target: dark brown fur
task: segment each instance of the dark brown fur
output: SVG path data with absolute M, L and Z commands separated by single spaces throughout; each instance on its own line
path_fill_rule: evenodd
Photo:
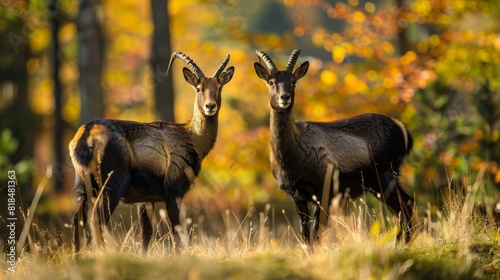
M 346 119 L 329 122 L 295 122 L 293 108 L 296 82 L 306 74 L 308 67 L 307 60 L 292 73 L 294 63 L 290 64 L 292 68 L 279 72 L 268 56 L 260 54 L 271 69 L 271 74 L 259 62 L 254 64 L 257 75 L 266 82 L 269 90 L 269 103 L 271 108 L 270 127 L 271 162 L 272 170 L 280 188 L 289 194 L 295 204 L 299 215 L 301 232 L 306 243 L 310 243 L 310 232 L 309 223 L 311 219 L 308 204 L 322 201 L 323 187 L 328 165 L 332 165 L 339 175 L 339 194 L 346 194 L 353 199 L 366 192 L 372 193 L 382 201 L 396 214 L 401 213 L 403 229 L 409 241 L 414 199 L 402 189 L 398 181 L 398 175 L 405 156 L 410 152 L 413 142 L 411 136 L 399 121 L 380 114 L 365 114 Z M 313 214 L 313 236 L 318 239 L 319 217 L 319 207 L 315 206 Z M 329 202 L 335 193 L 330 192 Z
M 85 184 L 85 173 L 90 174 L 92 183 L 93 195 L 97 195 L 99 185 L 103 185 L 109 173 L 113 172 L 106 185 L 97 212 L 100 226 L 106 224 L 120 200 L 125 203 L 140 203 L 140 224 L 142 229 L 143 249 L 145 253 L 153 231 L 143 203 L 166 201 L 167 213 L 173 229 L 179 225 L 179 208 L 177 204 L 189 189 L 194 179 L 200 172 L 202 160 L 215 145 L 218 127 L 218 116 L 221 103 L 221 92 L 223 85 L 230 81 L 234 72 L 234 67 L 230 66 L 224 73 L 219 67 L 215 77 L 199 77 L 186 68 L 183 69 L 185 79 L 196 91 L 195 107 L 192 119 L 184 124 L 168 123 L 160 121 L 149 123 L 105 119 L 91 121 L 82 125 L 69 145 L 69 151 L 76 172 L 75 191 L 77 202 L 77 212 L 74 217 L 75 234 L 74 239 L 75 252 L 80 251 L 80 233 L 87 219 L 85 207 L 87 198 Z M 227 65 L 228 57 L 223 65 Z

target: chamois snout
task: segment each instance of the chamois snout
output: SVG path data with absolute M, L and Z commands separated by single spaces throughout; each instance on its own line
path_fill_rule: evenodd
M 218 109 L 216 102 L 212 101 L 206 101 L 204 107 L 204 112 L 207 116 L 211 116 L 215 115 Z
M 281 93 L 279 97 L 279 101 L 278 103 L 281 108 L 287 108 L 291 103 L 291 94 L 287 93 Z

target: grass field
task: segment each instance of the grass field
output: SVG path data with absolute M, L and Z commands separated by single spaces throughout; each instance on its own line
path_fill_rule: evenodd
M 450 191 L 443 195 L 445 206 L 440 209 L 426 203 L 417 201 L 418 212 L 415 219 L 417 223 L 413 239 L 408 245 L 395 242 L 398 221 L 382 207 L 369 207 L 363 199 L 349 203 L 348 211 L 331 210 L 329 226 L 322 234 L 322 242 L 312 250 L 300 243 L 291 223 L 273 226 L 275 213 L 270 213 L 271 206 L 252 218 L 247 216 L 240 219 L 228 211 L 221 214 L 225 230 L 215 234 L 208 234 L 192 221 L 184 224 L 188 245 L 183 248 L 173 249 L 169 241 L 169 234 L 157 237 L 151 245 L 147 256 L 141 256 L 137 225 L 125 229 L 122 221 L 112 221 L 108 235 L 106 250 L 87 249 L 75 258 L 72 253 L 70 238 L 64 236 L 62 244 L 58 243 L 54 234 L 34 234 L 30 236 L 32 250 L 19 256 L 14 273 L 8 271 L 6 261 L 1 264 L 4 279 L 204 279 L 437 279 L 500 279 L 500 234 L 497 226 L 488 215 L 475 210 L 474 205 L 484 203 L 485 195 L 480 183 L 476 184 L 463 191 Z

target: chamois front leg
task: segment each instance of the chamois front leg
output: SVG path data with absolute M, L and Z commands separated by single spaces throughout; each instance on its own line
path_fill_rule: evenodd
M 314 205 L 313 218 L 313 238 L 314 242 L 318 242 L 319 240 L 319 234 L 320 216 L 320 211 L 321 209 L 320 205 L 316 204 Z M 328 211 L 326 208 L 324 211 Z
M 399 185 L 399 180 L 396 180 L 397 182 L 396 190 L 393 195 L 395 197 L 389 197 L 387 200 L 388 207 L 392 209 L 397 209 L 393 212 L 401 213 L 401 222 L 400 220 L 401 232 L 399 238 L 404 233 L 404 240 L 406 243 L 410 242 L 412 233 L 412 220 L 413 212 L 414 198 L 411 196 L 403 189 Z
M 411 238 L 412 221 L 414 198 L 408 194 L 405 190 L 401 188 L 399 180 L 396 174 L 391 170 L 389 170 L 380 178 L 382 186 L 382 193 L 379 199 L 386 204 L 389 209 L 396 215 L 400 215 L 400 222 L 401 230 L 396 238 L 400 241 L 404 233 L 404 241 L 408 243 Z
M 173 238 L 172 243 L 174 248 L 179 248 L 177 247 L 181 245 L 180 230 L 180 216 L 179 218 L 180 212 L 178 202 L 182 199 L 173 195 L 170 195 L 167 199 L 166 203 L 167 211 L 168 216 L 171 224 L 172 236 Z
M 141 230 L 142 244 L 142 254 L 145 255 L 147 254 L 149 244 L 152 236 L 152 232 L 151 217 L 149 217 L 146 206 L 146 203 L 142 203 L 138 208 L 139 212 L 139 218 Z M 154 204 L 152 204 L 153 206 L 154 208 Z
M 306 244 L 310 245 L 310 230 L 309 226 L 310 218 L 308 205 L 307 201 L 299 199 L 295 199 L 292 201 L 294 201 L 299 218 L 300 226 L 300 231 L 302 235 L 303 239 Z

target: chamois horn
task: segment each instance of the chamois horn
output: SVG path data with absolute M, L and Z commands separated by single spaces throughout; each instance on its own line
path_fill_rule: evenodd
M 186 55 L 181 52 L 174 52 L 171 57 L 166 73 L 168 74 L 170 68 L 176 58 L 180 58 L 181 59 L 188 64 L 194 72 L 195 72 L 199 79 L 200 79 L 206 76 L 204 74 L 202 71 L 190 57 Z
M 215 72 L 213 76 L 217 78 L 218 78 L 221 73 L 222 73 L 224 69 L 227 65 L 229 61 L 230 57 L 229 53 L 227 53 L 226 57 L 222 63 L 219 67 Z
M 271 73 L 278 72 L 278 70 L 276 66 L 270 57 L 265 52 L 258 50 L 256 50 L 256 54 L 263 60 L 271 72 Z
M 292 53 L 290 57 L 286 67 L 286 71 L 291 72 L 293 72 L 294 67 L 301 52 L 301 50 L 297 49 L 295 49 Z

